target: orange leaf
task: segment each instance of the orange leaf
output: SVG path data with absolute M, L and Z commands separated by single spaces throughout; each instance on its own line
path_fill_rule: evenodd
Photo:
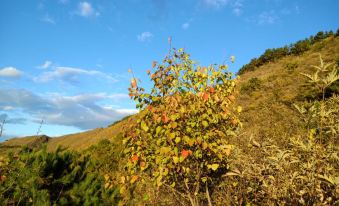
M 155 68 L 157 63 L 156 61 L 153 61 L 152 66 L 152 68 Z
M 190 150 L 182 150 L 181 152 L 181 156 L 185 158 L 192 154 L 192 151 Z
M 228 99 L 232 102 L 236 101 L 235 100 L 235 97 L 233 95 L 229 95 L 231 96 L 228 96 Z
M 138 176 L 137 175 L 133 175 L 131 178 L 130 182 L 132 183 L 132 184 L 138 180 Z
M 203 96 L 204 101 L 207 101 L 209 98 L 209 94 L 208 93 L 204 93 Z
M 147 70 L 147 71 L 148 76 L 151 72 L 150 70 Z
M 137 155 L 133 155 L 131 159 L 132 162 L 134 162 L 138 161 L 139 157 Z
M 166 114 L 163 114 L 162 116 L 162 120 L 165 124 L 166 123 L 170 120 L 169 119 Z
M 135 79 L 134 78 L 131 80 L 131 84 L 132 88 L 136 88 L 137 87 L 137 83 Z
M 146 163 L 144 162 L 140 162 L 140 167 L 145 167 L 146 165 Z
M 210 93 L 214 93 L 215 91 L 216 90 L 212 87 L 210 87 Z

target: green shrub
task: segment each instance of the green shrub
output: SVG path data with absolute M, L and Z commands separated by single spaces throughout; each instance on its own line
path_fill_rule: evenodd
M 117 187 L 105 188 L 105 179 L 97 171 L 94 163 L 90 161 L 89 156 L 82 156 L 75 152 L 65 151 L 58 149 L 54 152 L 47 152 L 45 147 L 38 150 L 25 149 L 17 156 L 9 156 L 8 162 L 0 167 L 0 201 L 6 205 L 92 205 L 115 204 L 118 200 L 117 191 Z
M 245 94 L 249 94 L 258 89 L 262 86 L 262 81 L 259 79 L 255 77 L 252 78 L 246 83 L 242 86 L 240 92 L 241 90 L 241 93 Z
M 297 67 L 298 69 L 298 63 L 296 62 L 288 62 L 284 64 L 284 68 L 290 73 L 292 73 Z

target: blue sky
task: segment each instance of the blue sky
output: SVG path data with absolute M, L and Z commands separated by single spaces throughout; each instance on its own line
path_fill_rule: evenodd
M 136 112 L 134 104 L 128 97 L 127 92 L 130 79 L 127 69 L 132 68 L 136 76 L 143 80 L 143 85 L 148 88 L 150 84 L 145 71 L 150 68 L 153 60 L 161 60 L 167 52 L 169 47 L 167 40 L 172 35 L 172 45 L 177 48 L 184 47 L 200 64 L 222 63 L 232 55 L 236 56 L 236 63 L 231 65 L 231 71 L 235 72 L 252 58 L 261 54 L 265 49 L 283 46 L 312 35 L 319 31 L 336 30 L 339 26 L 338 16 L 339 1 L 335 0 L 203 0 L 89 0 L 85 1 L 71 0 L 2 0 L 0 10 L 0 120 L 6 119 L 2 139 L 15 136 L 36 135 L 40 121 L 45 120 L 41 130 L 46 135 L 54 136 L 87 130 L 97 127 L 104 127 L 126 115 Z

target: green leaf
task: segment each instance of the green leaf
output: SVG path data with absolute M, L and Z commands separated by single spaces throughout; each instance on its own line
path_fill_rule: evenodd
M 202 125 L 205 127 L 209 127 L 207 126 L 209 125 L 207 121 L 202 121 Z

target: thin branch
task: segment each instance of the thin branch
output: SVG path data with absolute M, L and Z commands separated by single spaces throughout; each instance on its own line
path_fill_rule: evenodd
M 208 201 L 208 205 L 211 206 L 212 206 L 211 200 L 208 188 L 207 183 L 206 181 L 206 194 Z
M 42 125 L 44 121 L 43 122 L 43 118 L 40 123 L 39 128 L 38 128 L 36 136 L 38 136 L 41 131 Z
M 6 118 L 5 118 L 2 123 L 0 129 L 0 137 L 1 137 L 3 133 L 3 129 L 6 122 Z

